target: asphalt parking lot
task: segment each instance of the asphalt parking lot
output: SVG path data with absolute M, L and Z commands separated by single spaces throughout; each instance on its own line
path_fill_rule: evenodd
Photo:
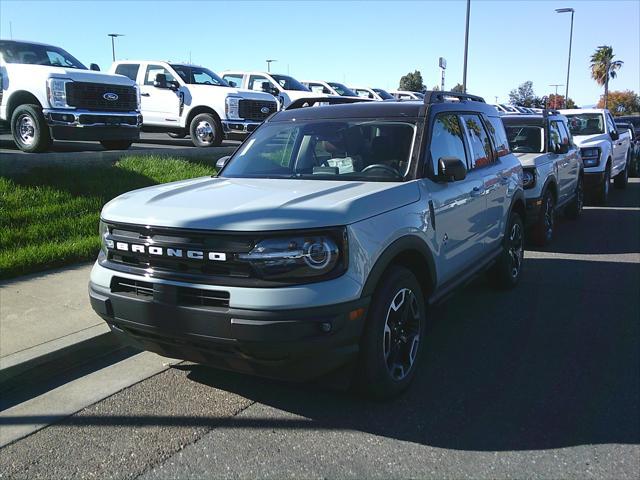
M 625 191 L 613 189 L 608 207 L 588 207 L 578 222 L 560 221 L 555 242 L 546 251 L 527 251 L 523 281 L 514 291 L 498 292 L 481 278 L 429 313 L 433 322 L 419 375 L 408 393 L 391 403 L 377 403 L 318 385 L 292 385 L 216 371 L 199 365 L 180 364 L 117 393 L 0 451 L 1 478 L 207 478 L 211 477 L 292 478 L 637 478 L 640 464 L 640 180 L 633 179 Z M 13 418 L 4 421 L 19 422 L 30 419 Z

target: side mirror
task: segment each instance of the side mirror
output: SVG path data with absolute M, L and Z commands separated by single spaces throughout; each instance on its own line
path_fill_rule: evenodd
M 460 159 L 456 157 L 441 157 L 438 162 L 438 178 L 442 181 L 446 182 L 459 181 L 465 179 L 467 171 L 465 163 Z
M 619 139 L 619 134 L 616 130 L 610 132 L 611 139 L 614 140 L 614 141 Z
M 570 149 L 570 145 L 565 143 L 562 143 L 558 145 L 557 152 L 559 154 L 564 154 L 568 153 Z
M 237 86 L 236 82 L 232 81 L 229 81 L 228 83 L 230 87 L 237 87 Z
M 230 159 L 232 157 L 228 156 L 223 156 L 217 160 L 215 165 L 218 172 L 220 172 L 226 165 Z
M 95 71 L 100 71 L 100 67 L 95 63 L 91 63 L 90 66 L 90 70 Z
M 159 88 L 165 88 L 163 89 L 169 88 L 167 83 L 166 76 L 165 74 L 159 73 L 155 76 L 154 87 Z

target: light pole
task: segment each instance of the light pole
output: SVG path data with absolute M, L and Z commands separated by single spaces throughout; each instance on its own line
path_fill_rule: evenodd
M 447 67 L 447 63 L 445 58 L 441 57 L 439 59 L 439 67 L 441 70 L 441 91 L 445 91 L 445 71 Z
M 467 68 L 468 46 L 469 28 L 470 6 L 470 0 L 467 0 L 466 18 L 465 41 L 464 54 L 463 77 L 463 93 L 467 93 Z
M 274 59 L 267 59 L 266 61 L 267 65 L 267 69 L 270 74 L 270 65 L 272 62 L 276 62 L 278 60 Z
M 556 13 L 571 13 L 571 22 L 570 35 L 569 50 L 567 72 L 566 89 L 565 94 L 564 105 L 567 109 L 569 94 L 569 85 L 570 65 L 571 61 L 572 39 L 573 26 L 574 12 L 575 12 L 573 8 L 562 8 L 556 9 Z
M 115 55 L 115 51 L 114 40 L 116 37 L 125 36 L 122 34 L 115 33 L 111 33 L 107 35 L 110 37 L 111 37 L 112 49 L 112 58 L 115 63 L 116 58 Z

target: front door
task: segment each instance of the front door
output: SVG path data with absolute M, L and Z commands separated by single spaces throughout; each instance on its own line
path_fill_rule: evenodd
M 144 124 L 164 126 L 179 126 L 179 92 L 168 88 L 159 88 L 154 86 L 154 82 L 157 74 L 164 74 L 168 82 L 177 82 L 176 78 L 165 68 L 159 65 L 149 64 L 145 70 L 143 79 L 140 83 L 141 109 Z

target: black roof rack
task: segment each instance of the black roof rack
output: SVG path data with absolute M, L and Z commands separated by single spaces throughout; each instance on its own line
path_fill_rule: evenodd
M 550 115 L 561 115 L 561 114 L 558 110 L 554 109 L 545 109 L 547 108 L 543 109 L 543 116 L 546 117 Z
M 344 104 L 360 102 L 368 102 L 373 100 L 365 98 L 345 97 L 313 97 L 311 98 L 301 98 L 294 101 L 288 106 L 283 110 L 290 110 L 307 107 L 311 107 L 317 103 L 322 103 L 330 105 L 339 104 Z
M 440 103 L 444 102 L 447 97 L 457 98 L 461 101 L 474 101 L 479 102 L 486 103 L 484 98 L 466 93 L 445 91 L 426 91 L 424 95 L 424 103 L 428 105 L 435 103 Z

